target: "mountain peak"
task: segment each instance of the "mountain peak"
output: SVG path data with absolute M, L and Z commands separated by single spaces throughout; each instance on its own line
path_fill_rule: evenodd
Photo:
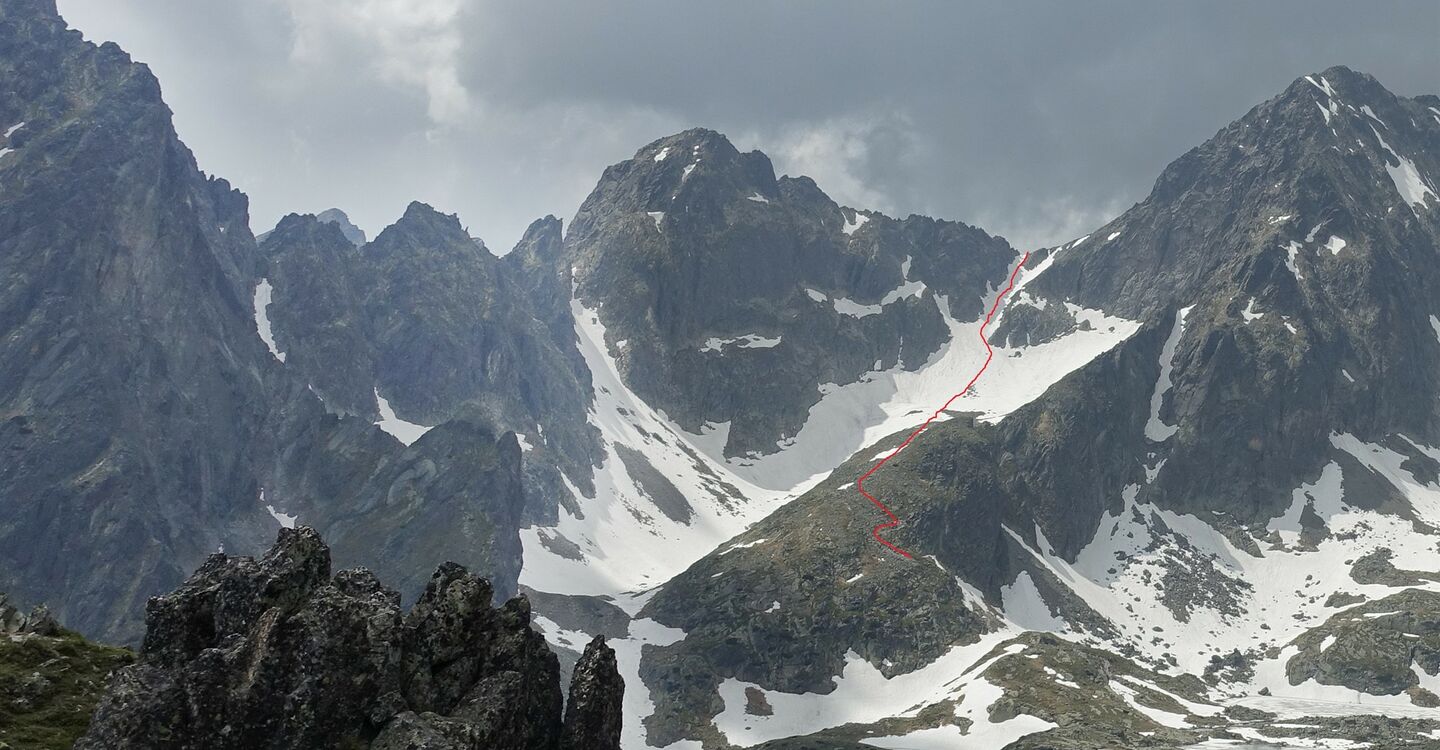
M 443 213 L 428 204 L 413 200 L 400 218 L 380 232 L 366 247 L 366 253 L 385 255 L 400 253 L 406 255 L 422 252 L 440 251 L 447 254 L 474 255 L 478 249 L 479 254 L 492 257 L 481 242 L 471 236 L 461 223 L 457 215 Z
M 726 136 L 716 131 L 705 128 L 693 128 L 655 140 L 638 150 L 633 158 L 639 162 L 648 159 L 656 163 L 661 163 L 672 157 L 679 156 L 683 159 L 687 155 L 694 154 L 697 158 L 706 155 L 722 158 L 736 158 L 740 153 Z
M 366 233 L 354 224 L 345 212 L 337 208 L 330 208 L 316 215 L 317 221 L 336 225 L 350 242 L 358 247 L 366 243 Z
M 1334 98 L 1358 106 L 1362 104 L 1376 104 L 1381 101 L 1393 99 L 1394 95 L 1370 75 L 1341 65 L 1335 65 L 1318 72 L 1303 75 L 1295 79 L 1279 97 L 1282 101 L 1296 96 L 1305 99 L 1318 99 L 1322 107 L 1328 107 L 1330 99 Z

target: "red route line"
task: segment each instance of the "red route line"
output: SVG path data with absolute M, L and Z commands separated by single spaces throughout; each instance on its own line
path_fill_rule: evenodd
M 864 482 L 889 461 L 903 450 L 958 399 L 970 390 L 987 368 L 993 357 L 993 351 L 985 335 L 985 330 L 1000 307 L 1001 301 L 1013 288 L 1019 272 L 1028 260 L 1029 252 L 1026 251 L 1010 275 L 1008 284 L 997 296 L 979 331 L 979 337 L 987 352 L 984 363 L 961 391 L 952 396 L 896 448 L 880 460 L 855 482 L 860 493 L 891 519 L 872 527 L 872 534 L 877 542 L 908 559 L 913 559 L 911 554 L 881 536 L 882 530 L 898 527 L 901 522 L 892 510 L 881 501 L 865 490 Z

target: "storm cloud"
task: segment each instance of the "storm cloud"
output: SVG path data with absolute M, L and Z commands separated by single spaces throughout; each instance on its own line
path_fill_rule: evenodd
M 906 2 L 465 2 L 453 0 L 59 0 L 61 13 L 91 41 L 115 40 L 158 74 L 180 133 L 208 172 L 225 177 L 250 196 L 254 230 L 267 230 L 284 213 L 341 207 L 372 236 L 418 199 L 455 214 L 495 250 L 505 252 L 531 220 L 549 213 L 569 219 L 606 165 L 624 159 L 653 139 L 696 125 L 720 130 L 741 148 L 765 150 L 781 173 L 810 175 L 839 202 L 902 216 L 912 212 L 968 221 L 1026 248 L 1082 234 L 1142 198 L 1164 165 L 1302 75 L 1339 63 L 1371 74 L 1404 96 L 1440 92 L 1440 4 L 1429 2 Z

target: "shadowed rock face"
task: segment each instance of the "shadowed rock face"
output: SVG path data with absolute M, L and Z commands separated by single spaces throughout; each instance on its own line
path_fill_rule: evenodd
M 282 513 L 324 531 L 341 565 L 368 565 L 412 600 L 425 585 L 423 572 L 450 558 L 490 577 L 502 599 L 517 590 L 522 508 L 520 448 L 483 407 L 423 423 L 439 426 L 408 447 L 373 426 L 376 408 L 372 370 L 349 366 L 374 360 L 371 339 L 352 323 L 363 310 L 354 277 L 332 270 L 358 255 L 337 215 L 287 225 L 282 239 L 305 250 L 274 264 L 276 298 L 308 292 L 305 329 L 274 325 L 282 353 L 289 346 L 296 367 L 283 366 L 257 334 L 257 285 L 270 269 L 249 231 L 246 197 L 221 180 L 204 176 L 175 132 L 154 76 L 113 44 L 92 45 L 60 18 L 52 1 L 0 3 L 0 135 L 0 251 L 0 549 L 0 587 L 26 605 L 46 601 L 62 623 L 108 642 L 138 643 L 146 598 L 175 587 L 216 548 L 250 553 L 268 546 Z M 400 257 L 391 273 L 394 284 L 415 277 Z M 434 269 L 439 252 L 416 252 L 413 264 Z M 514 349 L 495 346 L 496 371 L 504 371 Z M 448 361 L 431 372 L 461 371 L 467 363 Z M 316 280 L 306 291 L 287 283 L 302 276 Z M 423 368 L 423 358 L 403 351 L 397 356 Z M 584 428 L 584 406 L 568 413 Z M 397 398 L 403 416 L 421 413 Z M 462 235 L 464 250 L 483 255 Z
M 564 750 L 619 750 L 622 724 L 621 703 L 617 698 L 623 694 L 624 684 L 618 674 L 615 654 L 606 644 L 604 636 L 598 634 L 586 647 L 574 670 L 564 717 L 565 737 Z
M 314 530 L 283 528 L 274 546 L 260 559 L 214 555 L 174 593 L 152 599 L 147 608 L 147 632 L 138 664 L 114 672 L 90 728 L 76 748 L 326 748 L 330 747 L 429 748 L 436 750 L 617 748 L 622 687 L 613 651 L 601 641 L 593 642 L 577 667 L 568 720 L 564 720 L 557 659 L 530 625 L 529 603 L 523 596 L 491 609 L 491 585 L 452 562 L 439 566 L 414 608 L 404 613 L 398 596 L 363 568 L 330 573 L 330 552 Z
M 698 432 L 704 423 L 731 423 L 726 455 L 775 453 L 778 441 L 797 433 L 825 383 L 849 384 L 875 368 L 919 368 L 949 337 L 938 296 L 957 320 L 975 320 L 988 284 L 1001 279 L 1017 255 L 1006 242 L 969 225 L 914 216 L 899 220 L 838 206 L 808 178 L 776 177 L 768 157 L 757 151 L 741 154 L 721 133 L 696 128 L 654 142 L 639 150 L 632 159 L 610 166 L 578 212 L 565 238 L 565 270 L 573 269 L 577 298 L 596 311 L 607 330 L 610 348 L 629 387 L 688 429 Z
M 526 436 L 527 521 L 555 522 L 561 502 L 571 502 L 562 474 L 577 488 L 593 494 L 591 468 L 598 446 L 586 418 L 591 402 L 590 375 L 576 346 L 567 283 L 539 271 L 540 258 L 553 265 L 560 240 L 559 220 L 538 220 L 507 259 L 497 258 L 468 234 L 456 216 L 440 214 L 428 205 L 412 202 L 402 217 L 369 243 L 357 247 L 341 225 L 318 216 L 286 215 L 260 245 L 264 276 L 274 289 L 268 315 L 278 347 L 286 353 L 285 368 L 312 388 L 329 412 L 375 420 L 380 416 L 377 396 L 385 399 L 400 418 L 426 426 L 463 419 Z

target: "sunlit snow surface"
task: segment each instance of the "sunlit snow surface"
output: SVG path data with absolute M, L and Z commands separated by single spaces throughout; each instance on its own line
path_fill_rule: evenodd
M 779 738 L 810 733 L 849 722 L 869 722 L 893 716 L 912 716 L 922 707 L 954 696 L 962 686 L 954 680 L 963 673 L 979 676 L 995 659 L 979 661 L 997 646 L 1017 633 L 1011 630 L 986 634 L 974 644 L 954 648 L 931 664 L 913 672 L 887 679 L 873 666 L 853 652 L 848 653 L 842 673 L 835 680 L 835 689 L 827 694 L 794 694 L 764 690 L 764 695 L 774 711 L 769 717 L 745 713 L 745 689 L 756 685 L 729 678 L 719 686 L 726 709 L 715 717 L 715 724 L 731 743 L 748 746 Z M 981 703 L 987 690 L 972 691 L 960 709 L 975 708 L 969 702 Z
M 595 401 L 588 419 L 599 430 L 606 450 L 602 465 L 595 472 L 596 496 L 586 498 L 574 485 L 567 488 L 581 508 L 582 518 L 562 509 L 556 526 L 521 530 L 524 547 L 521 583 L 543 591 L 572 594 L 609 594 L 646 589 L 663 582 L 777 507 L 786 494 L 747 483 L 699 449 L 706 437 L 686 433 L 623 386 L 615 360 L 605 347 L 604 330 L 595 313 L 572 301 L 579 346 L 593 377 Z M 679 489 L 695 512 L 689 523 L 675 522 L 659 511 L 614 452 L 615 443 L 634 448 Z M 579 546 L 585 558 L 572 560 L 548 550 L 541 535 L 555 533 Z
M 978 335 L 981 322 L 960 323 L 951 316 L 946 298 L 934 298 L 951 332 L 951 341 L 915 372 L 896 367 L 869 373 L 853 384 L 820 386 L 821 397 L 798 434 L 782 441 L 772 455 L 726 458 L 723 452 L 730 424 L 710 424 L 698 434 L 686 432 L 623 385 L 597 313 L 572 300 L 579 346 L 594 379 L 595 401 L 589 419 L 600 430 L 607 454 L 596 474 L 596 495 L 589 499 L 570 487 L 584 518 L 562 511 L 555 527 L 524 529 L 523 583 L 543 591 L 580 594 L 608 594 L 645 589 L 666 580 L 783 503 L 809 489 L 861 447 L 921 421 L 957 391 L 984 363 L 985 351 Z M 980 412 L 985 419 L 997 420 L 1039 395 L 1051 384 L 1135 332 L 1138 324 L 1070 305 L 1074 315 L 1092 326 L 1049 343 L 1023 348 L 998 347 L 983 380 L 953 407 L 957 410 Z M 637 449 L 686 496 L 696 515 L 687 525 L 662 515 L 612 451 L 616 443 Z M 556 533 L 582 548 L 583 560 L 568 559 L 545 548 L 544 539 Z M 1022 273 L 1018 287 L 1037 276 L 1039 269 Z M 754 339 L 749 345 L 769 345 L 777 339 Z M 724 349 L 730 342 L 716 339 L 713 349 Z M 993 289 L 984 301 L 988 307 L 996 295 Z

